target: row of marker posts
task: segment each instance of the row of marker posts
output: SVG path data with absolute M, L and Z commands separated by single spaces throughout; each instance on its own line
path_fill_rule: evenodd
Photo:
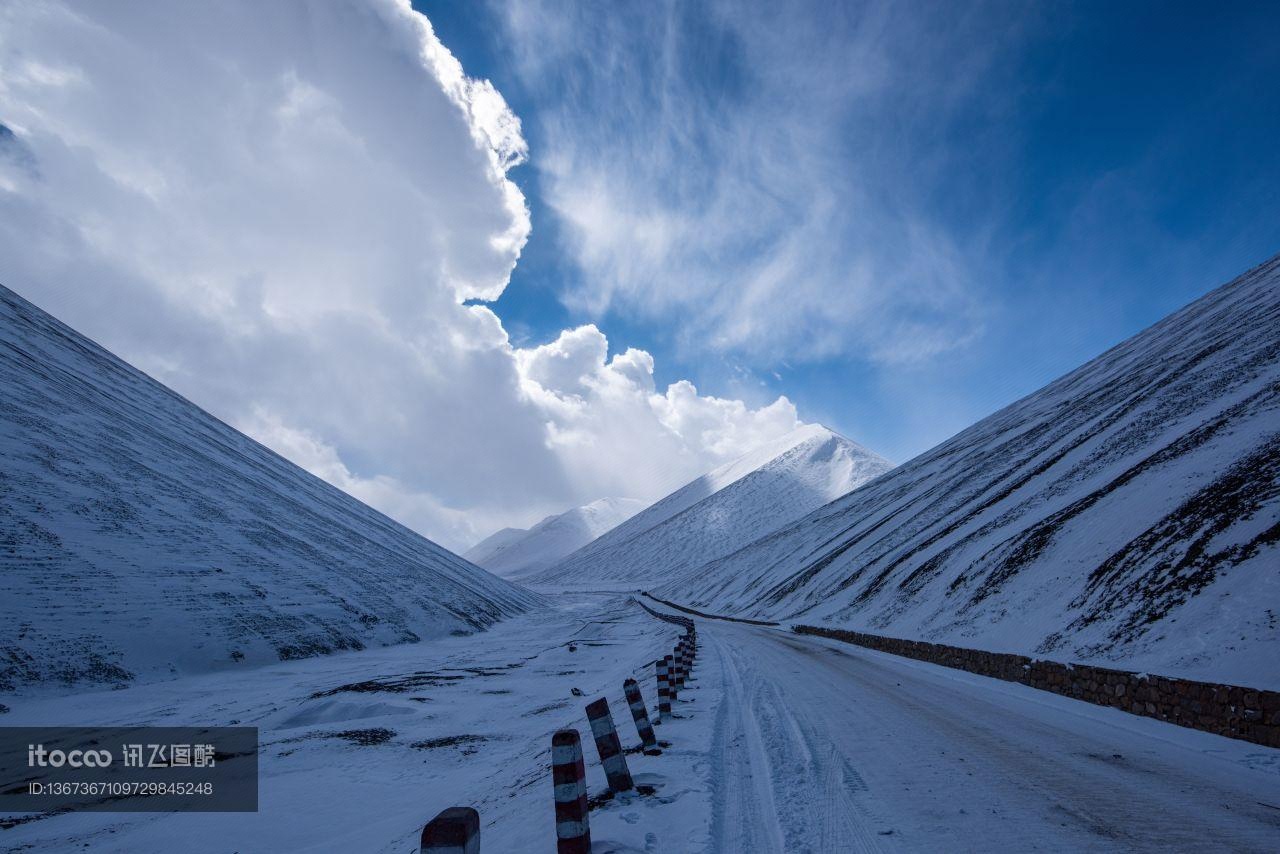
M 584 762 L 579 731 L 565 728 L 553 734 L 551 751 L 557 845 L 557 854 L 589 854 L 591 848 Z M 443 811 L 422 829 L 420 852 L 425 854 L 479 854 L 479 814 L 474 808 L 453 807 Z M 659 699 L 657 724 L 673 717 L 671 706 L 690 676 L 697 649 L 696 626 L 687 618 L 658 615 L 660 619 L 681 625 L 685 630 L 673 653 L 655 661 Z M 587 705 L 586 712 L 610 791 L 616 793 L 633 790 L 634 786 L 606 698 L 602 697 Z M 624 681 L 624 692 L 644 750 L 656 750 L 658 743 L 637 683 L 633 678 Z
M 555 792 L 557 854 L 588 854 L 591 849 L 584 765 L 579 734 L 575 728 L 558 731 L 553 737 L 553 781 Z M 586 707 L 588 719 L 610 790 L 615 793 L 630 791 L 634 786 L 606 699 L 601 697 Z M 659 695 L 658 724 L 671 717 L 671 702 L 686 681 L 696 655 L 696 629 L 690 620 L 663 617 L 685 626 L 685 632 L 672 655 L 665 656 L 656 662 Z M 636 680 L 628 679 L 624 684 L 624 691 L 643 749 L 655 749 L 658 743 Z

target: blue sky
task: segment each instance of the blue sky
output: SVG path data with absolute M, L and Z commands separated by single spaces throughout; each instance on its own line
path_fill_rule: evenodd
M 900 462 L 1106 349 L 1280 249 L 1280 45 L 1275 4 L 1013 4 L 868 6 L 715 4 L 503 4 L 418 0 L 442 40 L 472 76 L 491 79 L 523 122 L 531 159 L 511 173 L 531 205 L 533 233 L 496 310 L 517 343 L 543 344 L 568 326 L 595 321 L 614 351 L 636 346 L 654 353 L 659 383 L 689 377 L 701 391 L 761 403 L 786 393 L 805 419 L 823 422 Z M 794 159 L 763 181 L 771 215 L 699 249 L 695 235 L 646 247 L 653 255 L 622 266 L 602 257 L 626 241 L 584 237 L 578 204 L 596 185 L 579 176 L 632 170 L 607 191 L 624 200 L 638 186 L 646 206 L 690 229 L 753 216 L 761 198 L 725 174 L 751 158 L 725 147 L 804 126 L 778 149 Z M 823 221 L 800 226 L 793 261 L 770 284 L 753 317 L 726 307 L 779 250 L 773 234 L 804 218 L 813 198 Z M 768 332 L 771 314 L 798 305 L 785 333 Z M 680 270 L 696 266 L 688 298 L 681 293 Z M 722 130 L 749 116 L 750 139 Z M 861 269 L 856 299 L 847 281 Z

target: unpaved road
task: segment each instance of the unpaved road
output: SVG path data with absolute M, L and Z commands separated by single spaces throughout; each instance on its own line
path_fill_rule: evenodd
M 711 620 L 699 620 L 704 678 L 723 682 L 724 698 L 715 717 L 713 848 L 726 852 L 977 851 L 1280 851 L 1280 751 L 1200 733 L 1014 685 L 821 639 Z

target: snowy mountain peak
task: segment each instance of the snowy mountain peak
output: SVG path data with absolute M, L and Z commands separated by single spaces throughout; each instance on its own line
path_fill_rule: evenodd
M 804 425 L 776 439 L 766 443 L 729 462 L 722 465 L 702 476 L 690 484 L 702 483 L 713 492 L 769 464 L 776 459 L 801 446 L 812 446 L 828 442 L 841 443 L 856 447 L 866 453 L 871 453 L 822 425 L 817 423 Z
M 645 506 L 643 502 L 636 499 L 624 498 L 603 498 L 553 517 L 549 517 L 541 522 L 535 528 L 563 517 L 572 516 L 588 519 L 596 519 L 608 522 L 610 528 L 615 526 L 618 522 L 633 515 Z
M 801 427 L 693 480 L 545 571 L 524 574 L 520 577 L 529 583 L 552 586 L 569 583 L 628 588 L 669 579 L 686 569 L 725 554 L 748 541 L 777 528 L 892 468 L 890 463 L 867 449 L 817 423 Z
M 644 507 L 644 502 L 628 498 L 603 498 L 558 514 L 546 517 L 529 529 L 504 528 L 474 546 L 463 555 L 466 559 L 499 575 L 512 576 L 531 573 L 545 568 L 623 522 Z

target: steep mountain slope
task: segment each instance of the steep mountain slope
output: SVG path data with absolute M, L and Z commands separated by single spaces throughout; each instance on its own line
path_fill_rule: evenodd
M 639 500 L 623 498 L 606 498 L 545 518 L 529 529 L 505 528 L 488 537 L 463 554 L 465 558 L 492 572 L 506 577 L 532 573 L 545 568 L 612 529 L 644 508 L 645 504 Z
M 727 553 L 759 535 L 775 529 L 892 468 L 888 461 L 820 425 L 808 425 L 694 480 L 549 569 L 522 577 L 535 586 L 578 585 L 632 589 L 659 582 Z
M 878 633 L 1066 659 L 1108 661 L 1163 672 L 1276 687 L 1280 680 L 1280 263 L 1279 257 L 1236 279 L 1041 390 L 972 426 L 931 451 L 801 519 L 661 588 L 659 595 L 721 612 L 839 625 Z
M 0 691 L 40 682 L 108 682 L 210 670 L 475 631 L 537 604 L 539 597 L 490 575 L 335 489 L 222 423 L 11 292 L 0 286 L 0 630 Z
M 530 529 L 508 527 L 499 530 L 479 542 L 466 551 L 462 553 L 462 557 L 475 564 L 483 567 L 485 562 L 490 562 L 530 534 Z

